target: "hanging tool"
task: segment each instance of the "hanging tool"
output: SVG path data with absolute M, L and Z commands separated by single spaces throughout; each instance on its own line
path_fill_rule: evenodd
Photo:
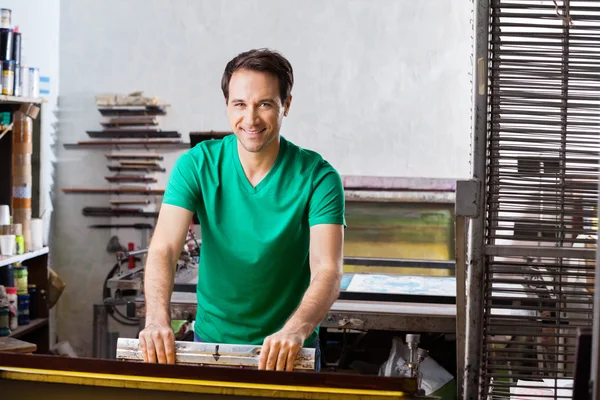
M 153 226 L 150 224 L 138 223 L 134 223 L 136 224 L 95 224 L 87 226 L 90 228 L 102 229 L 121 228 L 126 228 L 142 230 L 143 229 L 153 229 Z

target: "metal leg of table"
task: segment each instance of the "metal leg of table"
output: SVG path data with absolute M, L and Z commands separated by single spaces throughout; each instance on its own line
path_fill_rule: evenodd
M 107 307 L 103 304 L 94 304 L 93 309 L 93 358 L 107 358 L 107 352 L 108 348 L 107 344 L 108 318 Z

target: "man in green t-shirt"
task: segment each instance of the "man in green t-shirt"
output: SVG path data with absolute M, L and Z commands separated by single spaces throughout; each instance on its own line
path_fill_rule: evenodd
M 197 289 L 198 305 L 194 328 L 196 340 L 214 343 L 247 344 L 262 345 L 258 369 L 290 371 L 301 347 L 318 347 L 318 326 L 338 296 L 342 274 L 344 215 L 344 191 L 341 178 L 334 168 L 317 153 L 299 147 L 279 134 L 283 118 L 288 115 L 292 98 L 293 72 L 290 63 L 277 52 L 261 49 L 241 53 L 226 65 L 221 84 L 233 134 L 221 140 L 204 141 L 179 157 L 170 175 L 149 249 L 145 272 L 146 325 L 139 337 L 144 360 L 148 362 L 174 363 L 174 336 L 170 326 L 169 304 L 174 280 L 174 269 L 194 213 L 199 217 L 202 239 Z

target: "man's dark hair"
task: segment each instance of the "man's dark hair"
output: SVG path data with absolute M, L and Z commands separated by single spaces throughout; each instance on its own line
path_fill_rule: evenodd
M 269 73 L 277 77 L 279 82 L 280 95 L 282 103 L 286 101 L 290 94 L 294 83 L 293 70 L 291 65 L 288 60 L 279 53 L 269 49 L 253 49 L 238 55 L 229 62 L 226 66 L 223 75 L 221 85 L 223 93 L 227 103 L 229 96 L 229 84 L 231 77 L 235 71 L 244 69 Z

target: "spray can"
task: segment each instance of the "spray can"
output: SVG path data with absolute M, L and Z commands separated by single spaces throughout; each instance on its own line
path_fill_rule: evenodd
M 4 61 L 7 60 L 11 60 L 13 55 L 13 36 L 14 34 L 12 29 L 4 28 L 0 28 L 0 60 Z
M 40 84 L 39 68 L 30 67 L 29 69 L 28 78 L 29 90 L 28 97 L 34 98 L 38 98 L 40 94 L 39 93 L 39 82 Z
M 13 95 L 16 96 L 20 96 L 22 95 L 21 91 L 21 87 L 20 83 L 21 79 L 21 69 L 20 65 L 16 64 L 15 69 L 14 80 L 14 84 Z
M 20 66 L 20 69 L 19 80 L 15 86 L 19 86 L 19 96 L 27 97 L 29 94 L 29 67 L 27 66 Z
M 3 61 L 2 80 L 2 94 L 7 95 L 13 95 L 14 84 L 15 68 L 15 63 L 13 60 Z

